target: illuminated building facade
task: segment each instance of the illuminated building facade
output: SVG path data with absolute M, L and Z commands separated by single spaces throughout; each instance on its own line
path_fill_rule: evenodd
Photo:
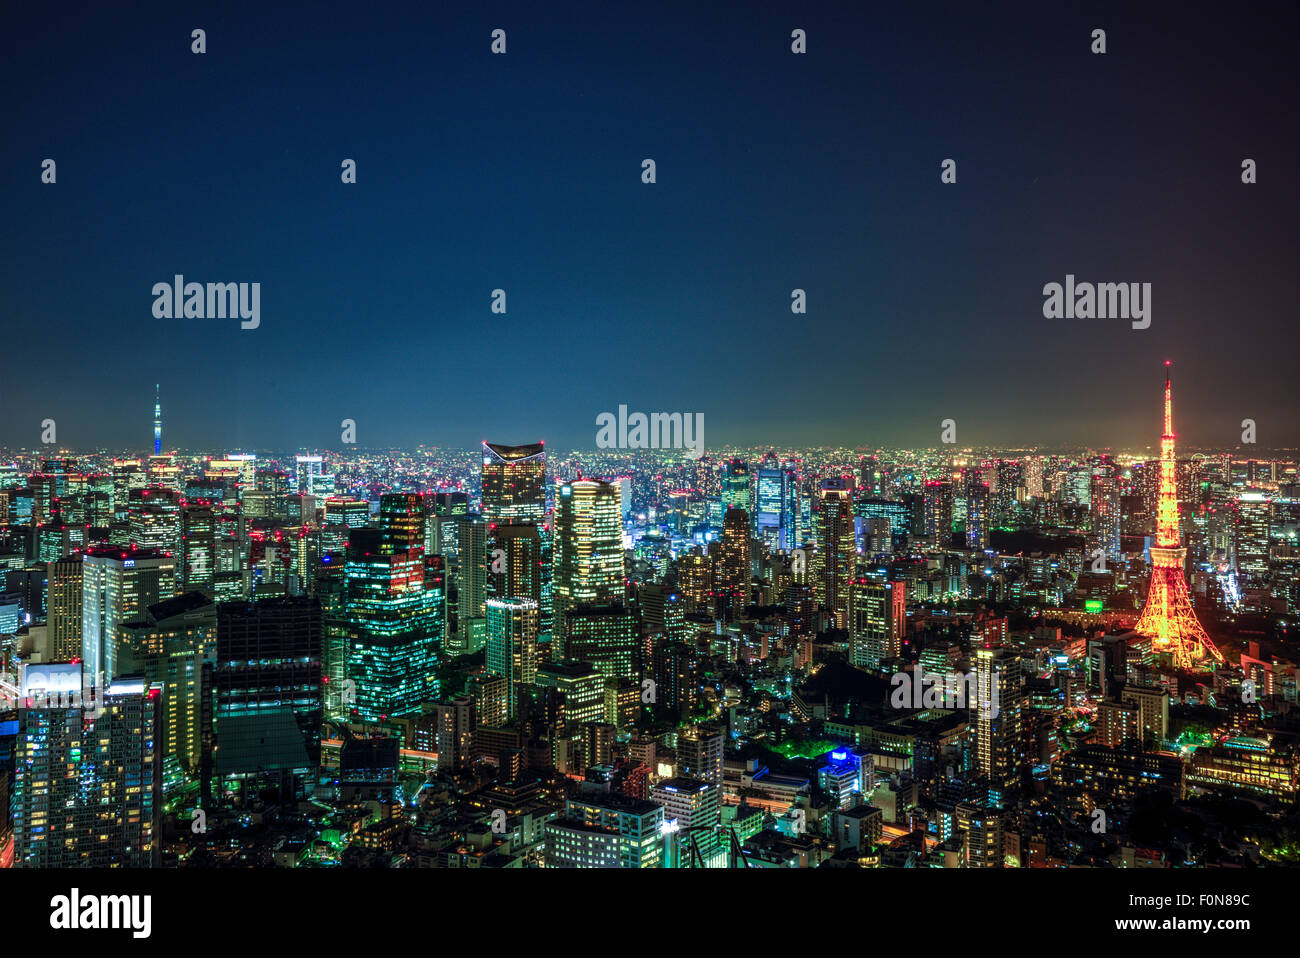
M 106 685 L 95 713 L 81 707 L 19 709 L 12 805 L 14 820 L 14 866 L 22 868 L 64 868 L 157 867 L 160 858 L 161 758 L 158 749 L 161 722 L 161 688 L 138 677 L 123 676 Z
M 553 601 L 556 629 L 563 629 L 563 615 L 568 609 L 580 604 L 609 604 L 623 601 L 625 593 L 625 568 L 622 541 L 620 491 L 618 484 L 592 479 L 581 479 L 558 486 L 555 515 Z
M 545 520 L 546 500 L 546 459 L 543 443 L 512 446 L 483 441 L 482 478 L 482 514 L 487 520 L 504 524 L 528 522 L 541 523 Z
M 367 721 L 419 710 L 424 703 L 438 699 L 437 669 L 445 625 L 445 576 L 442 569 L 425 562 L 422 545 L 396 551 L 396 541 L 391 533 L 368 528 L 353 530 L 349 538 L 345 572 L 344 628 L 347 651 L 346 677 L 353 682 L 356 716 Z

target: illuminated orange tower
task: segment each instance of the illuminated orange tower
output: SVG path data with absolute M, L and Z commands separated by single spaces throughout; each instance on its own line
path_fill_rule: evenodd
M 1161 450 L 1156 542 L 1151 548 L 1152 570 L 1146 601 L 1135 631 L 1151 638 L 1154 652 L 1170 652 L 1175 668 L 1190 669 L 1194 662 L 1211 656 L 1222 663 L 1225 659 L 1198 621 L 1192 608 L 1184 574 L 1185 549 L 1181 545 L 1179 530 L 1170 374 L 1167 360 L 1164 399 L 1164 432 L 1161 438 Z

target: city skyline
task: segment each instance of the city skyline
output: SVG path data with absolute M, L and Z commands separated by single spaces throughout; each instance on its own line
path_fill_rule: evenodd
M 596 0 L 357 6 L 336 0 L 85 8 L 55 3 L 13 9 L 0 36 L 0 81 L 10 93 L 0 163 L 0 554 L 0 888 L 19 931 L 97 930 L 161 941 L 383 942 L 386 915 L 418 915 L 503 871 L 548 871 L 570 907 L 586 870 L 708 870 L 696 907 L 603 884 L 593 900 L 639 936 L 672 912 L 668 942 L 721 941 L 736 921 L 716 915 L 732 869 L 822 869 L 885 914 L 973 914 L 1045 942 L 1109 931 L 1249 932 L 1285 919 L 1285 870 L 1300 868 L 1300 410 L 1296 386 L 1300 3 L 1158 9 L 1108 0 L 1083 5 L 774 3 L 625 5 Z M 975 871 L 952 897 L 934 870 Z M 231 874 L 257 896 L 251 911 L 230 896 Z M 470 884 L 424 873 L 472 868 Z M 245 925 L 274 914 L 273 938 Z

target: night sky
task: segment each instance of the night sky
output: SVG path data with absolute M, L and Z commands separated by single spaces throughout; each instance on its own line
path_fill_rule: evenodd
M 1054 4 L 723 4 L 501 4 L 344 5 L 10 5 L 0 26 L 0 77 L 6 92 L 0 158 L 1 446 L 37 446 L 42 418 L 55 418 L 63 445 L 151 447 L 153 383 L 162 383 L 167 448 L 339 448 L 340 420 L 356 419 L 359 445 L 474 445 L 480 440 L 594 446 L 596 415 L 617 410 L 703 412 L 706 443 L 937 445 L 940 419 L 956 419 L 959 442 L 1157 444 L 1163 360 L 1173 358 L 1179 442 L 1232 446 L 1244 417 L 1257 420 L 1260 446 L 1300 444 L 1296 397 L 1300 143 L 1295 65 L 1300 5 Z M 245 331 L 235 319 L 154 319 L 152 286 L 178 273 L 195 282 L 261 282 L 261 328 Z M 1153 321 L 1044 319 L 1042 286 L 1070 274 L 1091 282 L 1152 282 Z M 791 314 L 790 291 L 807 290 L 808 315 Z M 490 32 L 507 30 L 507 55 L 490 54 Z M 790 31 L 807 30 L 808 54 L 792 55 Z M 491 290 L 506 289 L 508 314 L 491 314 Z M 358 161 L 357 184 L 340 183 L 342 159 Z M 1258 184 L 1241 184 L 1241 161 L 1257 160 Z M 1107 30 L 1107 54 L 1090 53 L 1093 28 Z M 943 159 L 957 160 L 957 184 L 939 182 Z M 190 53 L 193 28 L 207 30 L 207 53 Z M 57 160 L 57 184 L 40 183 L 44 158 Z M 645 157 L 657 161 L 657 184 L 640 182 Z

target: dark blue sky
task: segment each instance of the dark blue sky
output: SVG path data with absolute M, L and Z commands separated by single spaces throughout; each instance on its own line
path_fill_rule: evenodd
M 68 445 L 149 444 L 153 382 L 162 383 L 167 446 L 338 447 L 340 419 L 355 418 L 359 444 L 594 443 L 596 414 L 608 410 L 703 412 L 706 442 L 937 444 L 940 419 L 956 419 L 959 442 L 1156 442 L 1162 360 L 1173 357 L 1181 438 L 1228 445 L 1254 417 L 1262 445 L 1300 443 L 1295 384 L 1300 155 L 1294 43 L 1300 21 L 1296 3 L 1127 10 L 1133 4 L 709 4 L 472 4 L 468 10 L 381 4 L 63 6 L 12 9 L 0 33 L 0 76 L 7 91 L 0 168 L 0 316 L 6 347 L 0 382 L 0 445 L 35 445 L 47 416 Z M 1070 272 L 1081 280 L 1153 283 L 1152 328 L 1138 331 L 1122 320 L 1044 320 L 1041 288 Z M 236 320 L 154 319 L 150 288 L 180 272 L 189 280 L 261 282 L 261 328 L 244 332 Z M 1089 53 L 1092 28 L 1107 29 L 1107 54 Z M 792 288 L 807 290 L 808 315 L 790 313 Z M 342 158 L 357 159 L 358 184 L 340 183 Z M 958 184 L 940 184 L 940 162 L 957 159 Z M 489 54 L 494 27 L 507 30 L 508 54 Z M 792 28 L 808 31 L 808 54 L 790 53 Z M 1258 161 L 1258 184 L 1240 183 L 1242 158 Z M 43 158 L 57 160 L 57 185 L 39 182 Z M 190 53 L 192 28 L 207 30 L 207 54 Z M 656 159 L 658 183 L 640 183 L 642 158 Z M 495 287 L 509 296 L 505 317 L 488 310 Z

